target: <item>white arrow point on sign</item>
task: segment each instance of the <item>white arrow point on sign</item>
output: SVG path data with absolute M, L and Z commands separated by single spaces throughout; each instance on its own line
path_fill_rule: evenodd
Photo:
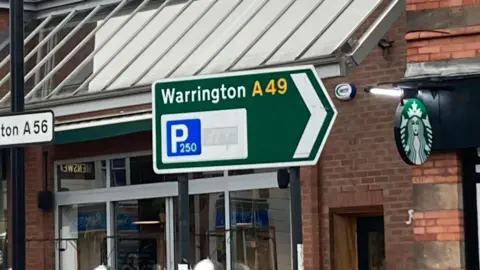
M 327 114 L 325 109 L 322 104 L 319 97 L 316 92 L 306 73 L 296 73 L 290 75 L 310 113 L 310 117 L 305 128 L 298 145 L 293 156 L 294 159 L 303 158 L 308 158 L 310 155 L 319 133 Z

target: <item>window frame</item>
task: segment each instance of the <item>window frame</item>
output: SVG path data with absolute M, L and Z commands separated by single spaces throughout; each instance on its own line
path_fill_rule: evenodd
M 166 199 L 166 216 L 173 216 L 173 198 L 178 196 L 178 182 L 168 182 L 111 187 L 111 181 L 110 160 L 114 159 L 125 158 L 127 175 L 129 175 L 130 165 L 129 158 L 152 155 L 152 150 L 106 155 L 102 155 L 61 160 L 54 161 L 54 182 L 55 190 L 54 221 L 55 239 L 59 239 L 60 227 L 60 207 L 79 204 L 105 203 L 107 211 L 107 237 L 112 236 L 115 230 L 114 213 L 114 203 L 120 201 L 162 197 Z M 259 168 L 257 172 L 250 174 L 228 176 L 228 171 L 223 171 L 223 176 L 207 178 L 193 179 L 192 174 L 188 174 L 189 182 L 189 195 L 216 193 L 224 193 L 224 201 L 225 217 L 230 217 L 230 192 L 249 190 L 278 188 L 277 172 L 263 172 Z M 105 188 L 90 189 L 73 191 L 61 191 L 57 189 L 59 182 L 57 166 L 66 163 L 76 163 L 97 161 L 105 160 L 107 167 Z M 167 260 L 169 264 L 167 269 L 171 270 L 171 263 L 175 263 L 174 229 L 173 219 L 166 225 L 167 243 Z M 231 248 L 229 243 L 230 235 L 230 218 L 226 218 L 225 222 L 226 260 L 231 262 Z M 55 248 L 55 269 L 60 270 L 60 256 L 59 251 Z M 115 244 L 112 238 L 107 243 L 107 250 L 113 250 Z M 114 265 L 114 256 L 109 256 L 109 265 Z M 227 270 L 231 270 L 231 264 L 227 264 Z

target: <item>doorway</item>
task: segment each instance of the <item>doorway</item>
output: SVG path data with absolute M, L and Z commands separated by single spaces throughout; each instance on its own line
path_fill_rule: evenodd
M 372 217 L 356 217 L 357 227 L 357 239 L 358 261 L 358 270 L 381 270 L 385 269 L 385 252 L 384 229 L 384 221 L 383 216 L 376 216 Z
M 331 241 L 333 250 L 332 255 L 333 266 L 332 269 L 339 270 L 385 270 L 385 252 L 384 229 L 384 223 L 383 216 L 379 215 L 369 215 L 357 213 L 345 213 L 343 214 L 333 214 L 331 222 L 332 242 Z

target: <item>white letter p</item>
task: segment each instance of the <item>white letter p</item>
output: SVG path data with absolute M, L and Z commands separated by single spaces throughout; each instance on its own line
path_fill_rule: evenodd
M 188 137 L 188 129 L 186 125 L 182 124 L 178 124 L 176 125 L 171 125 L 171 145 L 172 153 L 177 153 L 177 143 L 185 141 Z M 177 136 L 177 131 L 181 131 L 182 135 L 181 136 Z

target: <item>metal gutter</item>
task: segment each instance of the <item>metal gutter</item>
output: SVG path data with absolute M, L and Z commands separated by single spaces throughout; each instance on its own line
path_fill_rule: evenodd
M 405 10 L 405 0 L 390 0 L 389 4 L 371 25 L 363 34 L 359 40 L 351 53 L 346 56 L 352 61 L 354 65 L 359 65 L 362 61 L 366 59 L 372 50 L 376 47 L 378 42 L 391 28 L 400 16 Z
M 433 61 L 427 62 L 423 62 L 407 63 L 404 78 L 407 79 L 415 79 L 438 78 L 453 78 L 459 76 L 480 76 L 480 57 L 474 57 L 472 58 L 454 59 Z
M 26 110 L 34 110 L 49 109 L 53 110 L 56 117 L 79 114 L 89 112 L 128 107 L 141 105 L 150 104 L 152 100 L 150 84 L 138 87 L 131 87 L 127 89 L 119 89 L 112 91 L 97 92 L 69 97 L 70 98 L 43 100 L 32 102 L 26 104 Z M 286 63 L 279 65 L 272 65 L 267 67 L 275 67 L 296 65 L 315 64 L 317 72 L 320 78 L 325 78 L 343 76 L 345 70 L 343 61 L 334 61 L 335 57 L 331 56 L 326 58 L 318 59 L 312 59 L 309 61 L 304 61 L 292 63 Z M 10 112 L 10 107 L 1 107 L 0 114 Z
M 33 12 L 37 11 L 36 5 L 31 3 L 24 3 L 24 11 L 27 12 Z M 9 1 L 0 1 L 0 8 L 3 9 L 10 9 L 10 5 Z M 47 17 L 49 15 L 47 15 L 43 17 Z

